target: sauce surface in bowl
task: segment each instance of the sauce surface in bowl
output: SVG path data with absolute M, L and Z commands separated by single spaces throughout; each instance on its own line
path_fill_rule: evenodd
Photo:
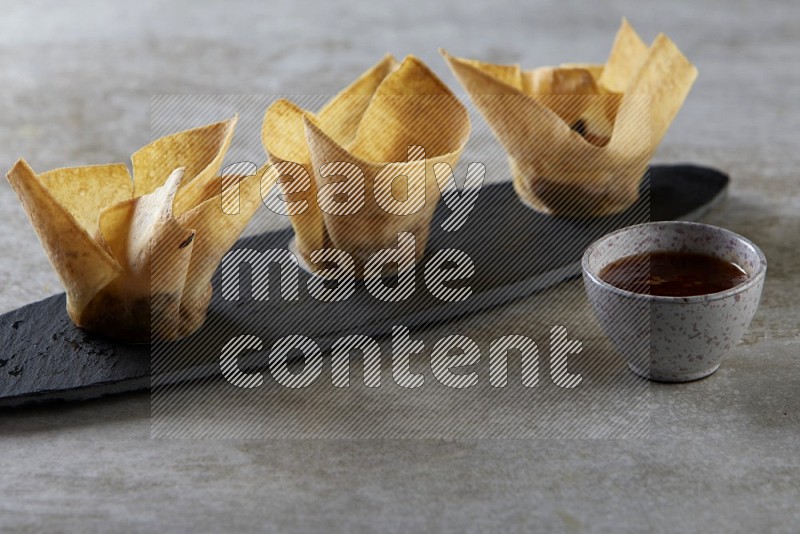
M 693 296 L 721 292 L 739 285 L 748 279 L 747 273 L 738 265 L 709 255 L 687 252 L 655 251 L 646 253 L 624 257 L 604 267 L 599 274 L 602 280 L 621 289 L 637 293 L 661 296 Z

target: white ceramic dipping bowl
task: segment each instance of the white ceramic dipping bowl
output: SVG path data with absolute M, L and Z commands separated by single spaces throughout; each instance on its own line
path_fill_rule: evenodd
M 706 224 L 676 221 L 646 223 L 621 229 L 601 238 L 588 247 L 582 259 L 582 273 L 587 294 L 598 322 L 615 347 L 626 359 L 631 370 L 642 377 L 665 382 L 684 382 L 706 377 L 718 369 L 722 359 L 743 336 L 757 310 L 767 269 L 766 258 L 760 249 L 749 240 L 728 230 Z M 749 280 L 727 291 L 687 297 L 668 297 L 635 293 L 618 288 L 600 279 L 599 274 L 604 267 L 621 258 L 653 251 L 673 251 L 702 253 L 735 263 L 746 271 Z

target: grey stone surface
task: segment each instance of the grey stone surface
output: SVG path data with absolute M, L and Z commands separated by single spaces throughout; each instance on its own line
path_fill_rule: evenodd
M 0 414 L 0 529 L 21 531 L 282 530 L 488 530 L 500 528 L 581 531 L 797 531 L 800 524 L 800 344 L 798 337 L 800 201 L 797 103 L 800 99 L 800 7 L 792 2 L 678 1 L 646 5 L 630 0 L 569 5 L 559 2 L 354 2 L 161 2 L 143 0 L 126 4 L 92 2 L 6 3 L 0 22 L 0 161 L 7 167 L 24 155 L 36 169 L 124 160 L 149 139 L 150 95 L 164 93 L 331 93 L 385 52 L 418 54 L 455 87 L 435 49 L 440 45 L 459 55 L 534 65 L 580 60 L 602 61 L 621 15 L 627 15 L 647 40 L 663 30 L 697 63 L 701 74 L 688 101 L 657 154 L 657 161 L 690 161 L 722 168 L 733 177 L 729 200 L 706 219 L 747 236 L 763 248 L 770 265 L 761 307 L 747 335 L 713 376 L 697 383 L 650 386 L 650 439 L 632 440 L 421 441 L 178 441 L 150 440 L 150 396 L 137 393 L 88 402 L 6 411 Z M 58 292 L 60 288 L 13 193 L 5 183 L 0 185 L 0 251 L 0 312 Z M 459 328 L 484 341 L 516 321 L 540 320 L 541 302 L 532 299 L 426 331 L 424 337 L 434 340 Z M 555 288 L 552 299 L 575 299 L 574 315 L 590 318 L 579 282 Z

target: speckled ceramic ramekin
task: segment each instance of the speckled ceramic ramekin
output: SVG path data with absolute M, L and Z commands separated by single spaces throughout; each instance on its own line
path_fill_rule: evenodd
M 587 294 L 599 324 L 619 352 L 624 355 L 632 372 L 655 381 L 684 382 L 707 377 L 718 369 L 723 357 L 743 336 L 757 310 L 767 269 L 766 258 L 760 249 L 749 240 L 726 229 L 699 223 L 670 221 L 647 223 L 625 228 L 606 235 L 589 246 L 582 259 L 582 273 Z M 727 291 L 688 297 L 669 297 L 638 294 L 615 287 L 600 279 L 599 274 L 604 267 L 621 258 L 650 251 L 681 251 L 707 254 L 739 265 L 747 272 L 749 279 L 745 282 Z

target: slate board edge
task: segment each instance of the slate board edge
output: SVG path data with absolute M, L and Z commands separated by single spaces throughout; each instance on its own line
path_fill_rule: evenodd
M 0 408 L 13 408 L 61 401 L 68 402 L 94 399 L 112 395 L 146 390 L 150 389 L 151 381 L 151 376 L 145 376 L 125 380 L 99 383 L 77 388 L 36 392 L 36 393 L 7 397 L 0 399 Z
M 730 181 L 727 181 L 721 190 L 707 203 L 693 211 L 675 220 L 695 222 L 702 218 L 707 214 L 725 201 L 728 197 L 730 185 Z

